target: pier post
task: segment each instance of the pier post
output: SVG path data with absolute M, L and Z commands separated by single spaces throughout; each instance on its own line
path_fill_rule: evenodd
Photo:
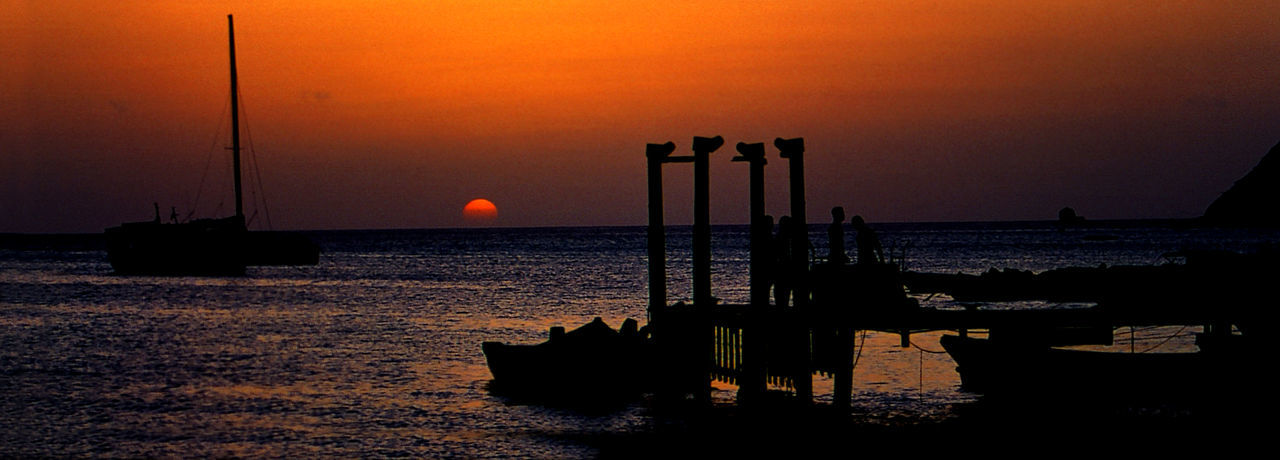
M 798 308 L 808 305 L 809 289 L 808 276 L 809 246 L 806 210 L 804 174 L 804 138 L 797 138 L 789 139 L 777 138 L 774 142 L 780 153 L 780 157 L 788 160 L 789 178 L 789 193 L 791 218 L 801 232 L 793 241 L 793 252 L 795 256 L 795 265 L 791 268 L 795 280 L 794 293 L 794 303 Z
M 693 356 L 697 361 L 696 365 L 699 382 L 694 398 L 706 402 L 710 402 L 710 378 L 714 363 L 714 337 L 711 316 L 711 312 L 715 302 L 711 294 L 711 237 L 709 211 L 709 155 L 724 144 L 723 137 L 717 136 L 713 138 L 693 137 L 694 165 L 694 220 L 692 250 L 693 265 L 692 282 L 694 306 L 693 322 L 694 342 Z
M 747 162 L 749 166 L 750 224 L 750 266 L 749 270 L 750 280 L 750 302 L 753 306 L 760 305 L 767 305 L 769 301 L 769 282 L 766 271 L 770 262 L 767 258 L 767 246 L 770 240 L 771 228 L 765 227 L 764 182 L 764 167 L 767 163 L 763 143 L 746 144 L 739 142 L 736 147 L 740 155 L 731 159 L 735 162 Z
M 709 328 L 704 327 L 700 318 L 707 315 L 699 315 L 687 308 L 667 305 L 665 227 L 663 213 L 663 196 L 661 168 L 664 163 L 690 163 L 695 161 L 695 156 L 670 156 L 675 149 L 673 141 L 662 144 L 647 144 L 646 155 L 648 162 L 649 210 L 648 247 L 650 280 L 649 325 L 660 361 L 670 364 L 666 377 L 661 379 L 662 392 L 672 392 L 678 395 L 691 391 L 699 399 L 709 400 L 709 367 L 710 349 L 705 353 L 689 352 L 705 343 L 711 345 Z
M 648 257 L 649 289 L 648 320 L 652 323 L 654 314 L 666 306 L 666 261 L 662 174 L 661 168 L 675 148 L 673 141 L 662 144 L 647 144 L 646 148 L 648 187 Z
M 763 394 L 766 388 L 767 368 L 765 361 L 767 354 L 767 343 L 765 339 L 763 316 L 768 307 L 770 293 L 769 266 L 772 262 L 768 248 L 771 239 L 772 227 L 765 214 L 764 199 L 764 167 L 766 163 L 764 143 L 749 144 L 740 142 L 735 146 L 740 155 L 731 160 L 737 162 L 747 162 L 749 167 L 750 223 L 749 231 L 750 237 L 750 303 L 742 345 L 743 362 L 741 378 L 739 382 L 739 400 L 749 401 Z
M 803 154 L 805 149 L 803 138 L 784 139 L 780 137 L 775 139 L 774 144 L 779 151 L 780 157 L 788 160 L 790 206 L 791 218 L 799 231 L 792 243 L 792 252 L 795 260 L 793 266 L 779 268 L 790 271 L 793 282 L 793 294 L 798 318 L 807 316 L 807 307 L 809 303 L 809 245 L 806 213 Z M 805 321 L 801 320 L 796 322 L 795 340 L 797 340 L 797 370 L 794 380 L 797 398 L 807 402 L 812 401 L 812 372 L 810 360 L 811 346 L 809 329 Z
M 849 409 L 851 402 L 853 371 L 854 335 L 858 332 L 852 328 L 841 325 L 836 328 L 837 338 L 836 342 L 839 349 L 839 357 L 834 378 L 833 393 L 833 406 L 839 409 Z
M 693 264 L 693 299 L 695 307 L 705 310 L 711 307 L 713 303 L 710 291 L 711 238 L 709 212 L 709 154 L 724 144 L 723 137 L 717 136 L 713 138 L 693 137 L 694 163 L 694 220 L 692 250 Z

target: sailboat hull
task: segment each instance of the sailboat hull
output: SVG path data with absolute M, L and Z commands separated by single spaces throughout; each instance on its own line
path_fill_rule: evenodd
M 250 231 L 245 234 L 243 242 L 245 265 L 252 266 L 318 265 L 320 248 L 309 239 L 300 234 L 288 232 L 268 231 Z
M 234 218 L 200 220 L 182 224 L 162 224 L 158 222 L 145 222 L 129 223 L 107 229 L 105 233 L 109 261 L 117 274 L 136 275 L 190 275 L 235 276 L 245 274 L 245 264 L 244 242 L 248 233 L 238 219 Z

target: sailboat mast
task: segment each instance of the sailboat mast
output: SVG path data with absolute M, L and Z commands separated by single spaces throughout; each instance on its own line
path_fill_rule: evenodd
M 242 191 L 240 153 L 241 149 L 239 135 L 238 85 L 235 53 L 234 30 L 232 15 L 228 14 L 230 60 L 231 106 L 231 116 L 234 188 L 235 195 L 236 215 L 243 223 L 244 217 L 242 198 Z

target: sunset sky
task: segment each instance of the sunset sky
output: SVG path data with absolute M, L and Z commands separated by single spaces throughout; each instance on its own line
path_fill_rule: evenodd
M 1280 140 L 1280 3 L 1272 1 L 915 1 L 911 0 L 685 1 L 67 1 L 3 0 L 0 11 L 0 232 L 89 232 L 153 216 L 152 203 L 204 218 L 231 214 L 226 14 L 234 14 L 242 101 L 274 229 L 428 228 L 464 226 L 463 205 L 484 197 L 498 206 L 500 226 L 643 225 L 646 219 L 645 144 L 673 141 L 687 154 L 693 136 L 724 136 L 727 145 L 711 157 L 712 220 L 717 224 L 747 221 L 747 167 L 730 161 L 736 142 L 768 142 L 767 205 L 773 216 L 787 215 L 786 166 L 770 143 L 777 137 L 805 137 L 810 221 L 822 222 L 835 204 L 872 222 L 1053 219 L 1064 205 L 1091 219 L 1194 217 Z M 676 163 L 665 168 L 668 224 L 690 223 L 692 167 Z M 260 229 L 267 213 L 249 211 Z

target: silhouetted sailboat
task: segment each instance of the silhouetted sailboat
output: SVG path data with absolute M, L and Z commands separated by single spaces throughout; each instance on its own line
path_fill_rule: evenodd
M 155 220 L 125 223 L 105 230 L 109 260 L 117 274 L 188 275 L 242 275 L 248 265 L 312 265 L 318 263 L 319 247 L 300 235 L 276 232 L 251 232 L 247 229 L 242 196 L 240 156 L 238 89 L 232 16 L 228 14 L 230 57 L 232 144 L 236 214 L 226 218 L 198 219 L 184 223 L 162 223 L 157 205 Z

